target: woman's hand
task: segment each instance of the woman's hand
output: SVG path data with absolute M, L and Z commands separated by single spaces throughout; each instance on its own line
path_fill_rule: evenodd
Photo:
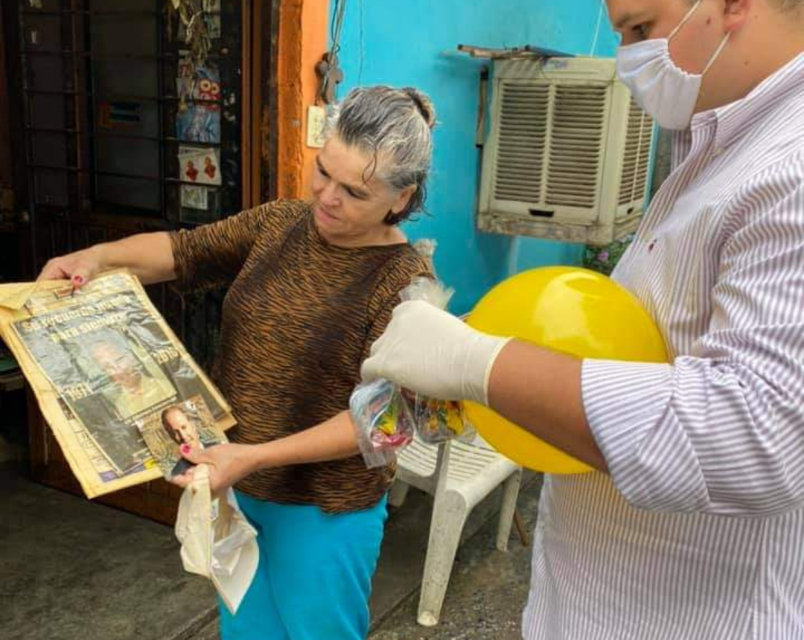
M 208 465 L 210 473 L 210 488 L 213 494 L 224 491 L 258 469 L 259 463 L 254 445 L 229 444 L 221 444 L 203 450 L 191 448 L 187 445 L 182 445 L 181 452 L 184 458 L 195 465 L 200 464 Z M 188 486 L 193 479 L 193 468 L 185 473 L 172 479 L 173 484 L 183 487 Z
M 54 280 L 69 279 L 75 289 L 80 287 L 104 272 L 114 269 L 123 268 L 127 269 L 145 285 L 168 281 L 176 279 L 175 264 L 171 239 L 167 232 L 159 232 L 140 234 L 112 242 L 99 244 L 87 249 L 51 259 L 45 266 L 37 280 Z
M 96 246 L 91 248 L 54 258 L 48 261 L 37 279 L 38 281 L 47 280 L 70 280 L 73 286 L 77 288 L 82 286 L 98 275 L 104 268 L 102 257 L 102 251 Z

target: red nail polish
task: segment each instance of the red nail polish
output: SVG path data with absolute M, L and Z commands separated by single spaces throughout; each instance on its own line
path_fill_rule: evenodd
M 78 285 L 84 284 L 83 283 L 84 281 L 83 277 L 77 275 L 73 277 L 73 282 Z

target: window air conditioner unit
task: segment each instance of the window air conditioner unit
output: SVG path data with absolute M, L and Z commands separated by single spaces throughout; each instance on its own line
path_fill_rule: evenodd
M 591 58 L 552 58 L 545 60 L 502 60 L 494 63 L 490 135 L 485 146 L 482 173 L 478 225 L 483 231 L 597 245 L 607 244 L 634 231 L 644 211 L 651 153 L 656 129 L 651 118 L 640 109 L 625 86 L 617 79 L 614 60 Z

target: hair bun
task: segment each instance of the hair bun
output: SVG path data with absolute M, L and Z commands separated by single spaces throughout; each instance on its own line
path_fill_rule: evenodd
M 414 87 L 405 87 L 401 90 L 409 96 L 414 103 L 430 129 L 434 128 L 436 124 L 436 114 L 434 105 L 428 96 Z

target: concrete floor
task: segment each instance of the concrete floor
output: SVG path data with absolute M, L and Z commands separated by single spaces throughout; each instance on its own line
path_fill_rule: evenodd
M 502 553 L 495 550 L 496 519 L 491 518 L 459 549 L 444 604 L 439 625 L 433 628 L 425 628 L 417 625 L 418 593 L 409 598 L 389 616 L 382 620 L 368 637 L 372 640 L 521 640 L 520 619 L 527 597 L 529 582 L 531 548 L 522 545 L 516 533 L 512 533 L 508 553 Z M 521 491 L 518 504 L 529 539 L 534 529 L 541 483 L 532 478 Z
M 184 573 L 172 529 L 24 480 L 18 470 L 7 464 L 0 466 L 0 626 L 0 636 L 5 640 L 124 640 L 130 638 L 185 640 L 207 624 L 212 614 L 213 592 L 207 582 Z
M 0 618 L 2 640 L 123 640 L 147 637 L 156 640 L 218 640 L 213 592 L 206 580 L 184 573 L 172 529 L 29 482 L 13 466 L 0 464 Z M 495 551 L 494 538 L 499 497 L 495 495 L 478 507 L 465 528 L 465 542 L 459 552 L 439 627 L 429 630 L 416 625 L 416 609 L 427 540 L 431 499 L 412 490 L 407 503 L 390 516 L 371 603 L 374 626 L 371 640 L 411 640 L 417 638 L 518 640 L 519 617 L 527 589 L 529 553 L 513 534 L 508 554 Z M 533 525 L 539 485 L 531 480 L 520 496 L 520 509 L 530 532 Z

